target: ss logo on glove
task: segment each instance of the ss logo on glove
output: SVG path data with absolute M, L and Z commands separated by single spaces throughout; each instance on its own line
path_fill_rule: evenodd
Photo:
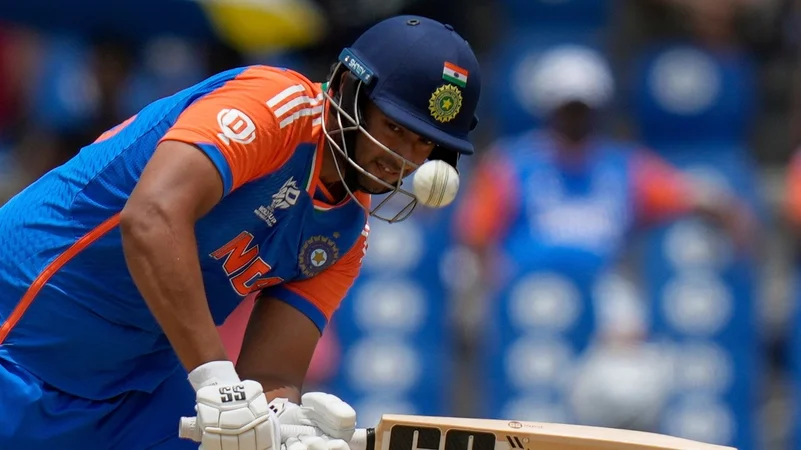
M 234 401 L 241 401 L 246 399 L 246 396 L 244 390 L 245 389 L 244 385 L 236 385 L 232 386 L 224 386 L 219 389 L 221 396 L 221 403 L 228 403 Z

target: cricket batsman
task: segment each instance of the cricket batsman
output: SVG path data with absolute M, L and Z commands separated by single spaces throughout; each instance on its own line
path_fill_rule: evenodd
M 151 104 L 80 151 L 74 158 L 40 178 L 0 209 L 0 450 L 190 449 L 199 444 L 177 438 L 180 416 L 197 416 L 204 450 L 280 450 L 280 424 L 299 424 L 317 427 L 325 437 L 295 439 L 285 444 L 292 450 L 345 450 L 355 427 L 355 411 L 337 397 L 322 393 L 299 394 L 319 336 L 356 277 L 367 247 L 368 217 L 397 222 L 410 213 L 417 199 L 400 183 L 425 161 L 441 160 L 455 167 L 459 156 L 475 151 L 468 135 L 476 127 L 475 111 L 480 93 L 479 65 L 468 43 L 450 26 L 423 17 L 399 16 L 377 23 L 341 53 L 329 79 L 320 85 L 291 70 L 255 65 L 226 71 Z M 259 292 L 236 366 L 229 360 L 216 329 L 248 294 Z M 396 213 L 369 202 L 372 194 L 386 194 L 409 204 Z

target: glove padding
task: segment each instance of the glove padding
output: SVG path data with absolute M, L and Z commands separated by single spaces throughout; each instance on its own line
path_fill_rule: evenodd
M 246 380 L 239 383 L 210 385 L 197 390 L 196 398 L 197 426 L 202 432 L 200 450 L 281 450 L 280 423 L 274 412 L 270 408 L 260 383 L 250 380 Z
M 286 425 L 302 425 L 315 427 L 322 431 L 322 440 L 341 440 L 345 447 L 336 450 L 345 450 L 349 447 L 345 444 L 352 438 L 356 427 L 356 412 L 351 406 L 336 396 L 320 392 L 312 392 L 302 395 L 300 406 L 283 398 L 274 399 L 269 406 L 274 410 L 281 424 Z M 337 443 L 332 447 L 327 447 L 331 450 L 342 444 Z

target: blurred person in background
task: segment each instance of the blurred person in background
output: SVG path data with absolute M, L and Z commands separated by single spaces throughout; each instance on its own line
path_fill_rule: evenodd
M 496 255 L 518 267 L 535 264 L 570 273 L 587 272 L 591 279 L 617 260 L 632 231 L 686 214 L 697 213 L 716 221 L 738 244 L 747 245 L 753 221 L 751 214 L 737 199 L 698 186 L 656 155 L 632 143 L 613 140 L 602 131 L 603 113 L 613 99 L 613 78 L 607 63 L 594 51 L 578 46 L 559 46 L 546 53 L 534 74 L 536 95 L 546 112 L 547 122 L 544 127 L 497 142 L 481 159 L 457 211 L 456 231 L 461 241 L 482 257 L 487 280 L 493 284 L 506 278 L 500 271 L 508 265 L 492 263 Z
M 0 153 L 3 163 L 0 167 L 0 205 L 6 202 L 9 198 L 52 169 L 72 158 L 82 146 L 127 117 L 122 115 L 119 105 L 128 78 L 134 55 L 131 45 L 108 34 L 96 37 L 81 51 L 69 44 L 75 41 L 50 37 L 22 28 L 11 28 L 6 31 L 0 47 L 0 145 L 6 149 Z
M 783 33 L 787 32 L 786 27 L 795 0 L 720 0 L 709 2 L 690 0 L 634 0 L 625 2 L 625 7 L 621 9 L 623 13 L 633 13 L 637 19 L 631 25 L 636 26 L 651 39 L 661 39 L 680 38 L 712 51 L 738 51 L 745 47 L 750 47 L 752 53 L 759 58 L 764 58 L 784 48 L 786 44 Z
M 676 19 L 681 30 L 691 35 L 697 43 L 707 48 L 724 50 L 737 44 L 737 31 L 734 25 L 741 7 L 754 2 L 750 0 L 726 0 L 708 1 L 680 0 L 651 0 L 657 6 L 663 10 L 667 9 L 668 16 Z
M 801 443 L 801 434 L 798 425 L 801 421 L 801 384 L 798 380 L 801 375 L 801 329 L 798 325 L 801 320 L 801 146 L 791 156 L 787 167 L 785 183 L 782 190 L 784 200 L 781 206 L 780 215 L 788 233 L 791 247 L 790 256 L 792 263 L 790 270 L 789 291 L 788 300 L 790 304 L 789 310 L 788 343 L 781 356 L 787 359 L 790 382 L 788 386 L 790 418 L 788 429 L 790 446 L 787 448 L 798 448 Z
M 0 205 L 55 165 L 58 159 L 57 138 L 29 119 L 30 112 L 27 107 L 28 98 L 32 96 L 34 74 L 40 73 L 41 41 L 34 32 L 5 25 L 0 31 Z
M 586 292 L 618 262 L 634 231 L 687 214 L 698 213 L 722 226 L 742 249 L 747 249 L 752 223 L 751 213 L 735 198 L 700 187 L 654 154 L 633 143 L 613 140 L 603 130 L 603 118 L 613 99 L 613 76 L 603 57 L 584 46 L 564 45 L 547 50 L 531 74 L 534 94 L 545 121 L 544 127 L 498 141 L 482 158 L 459 205 L 454 223 L 459 240 L 480 256 L 488 302 L 518 273 L 537 271 L 560 275 Z M 665 381 L 659 364 L 641 364 L 637 361 L 656 360 L 652 351 L 633 346 L 644 336 L 644 328 L 636 326 L 618 330 L 606 327 L 604 339 L 617 344 L 605 352 L 615 356 L 613 364 L 603 363 L 603 357 L 588 361 L 589 372 L 579 378 L 572 400 L 594 406 L 583 415 L 600 425 L 647 429 L 654 425 L 659 404 L 655 399 L 665 394 Z M 597 327 L 592 302 L 585 298 L 581 321 L 585 327 Z M 606 385 L 613 379 L 639 379 L 639 383 L 624 383 L 611 392 Z M 579 352 L 591 342 L 578 343 Z

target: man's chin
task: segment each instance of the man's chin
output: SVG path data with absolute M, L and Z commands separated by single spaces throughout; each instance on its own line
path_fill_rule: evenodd
M 381 195 L 386 194 L 392 191 L 394 189 L 387 188 L 383 186 L 372 188 L 362 185 L 360 185 L 359 190 L 368 194 L 373 195 Z
M 382 195 L 393 191 L 395 189 L 386 187 L 363 175 L 360 175 L 358 181 L 358 189 L 366 193 L 373 195 Z M 387 182 L 389 184 L 393 184 L 388 182 Z

